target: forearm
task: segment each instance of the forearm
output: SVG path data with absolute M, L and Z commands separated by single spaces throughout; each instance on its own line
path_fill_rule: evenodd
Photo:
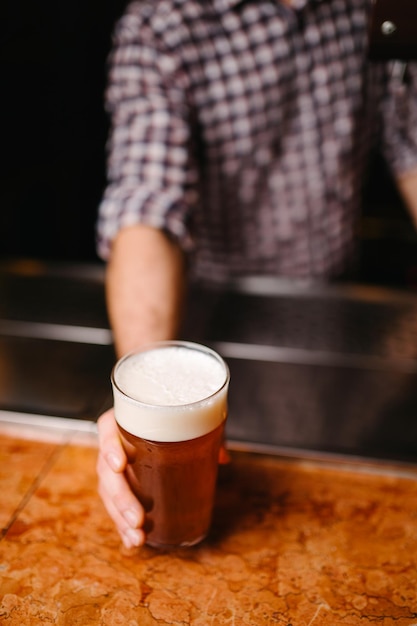
M 417 227 L 417 167 L 416 169 L 398 177 L 397 178 L 397 186 L 406 204 L 416 229 Z
M 150 342 L 174 338 L 178 331 L 181 319 L 183 298 L 185 287 L 185 266 L 182 252 L 176 244 L 169 240 L 165 234 L 155 229 L 140 225 L 121 230 L 114 241 L 106 275 L 106 291 L 108 314 L 114 337 L 116 352 L 120 356 Z

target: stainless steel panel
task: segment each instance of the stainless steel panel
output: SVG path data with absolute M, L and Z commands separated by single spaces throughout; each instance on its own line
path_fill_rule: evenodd
M 328 354 L 330 358 L 356 357 L 359 365 L 361 359 L 377 358 L 387 361 L 387 365 L 392 368 L 401 363 L 413 361 L 417 358 L 417 296 L 376 289 L 360 289 L 356 292 L 347 288 L 346 290 L 328 289 L 314 291 L 284 292 L 270 295 L 251 293 L 228 292 L 216 297 L 209 314 L 205 305 L 206 326 L 205 333 L 210 340 L 241 344 L 279 347 L 289 352 L 299 350 L 310 354 L 309 360 L 314 359 L 315 354 Z
M 243 442 L 284 449 L 318 451 L 337 454 L 417 462 L 417 375 L 403 372 L 359 369 L 346 367 L 279 363 L 230 359 L 228 361 L 231 372 L 230 403 L 230 416 L 227 427 L 227 438 L 236 442 Z
M 103 273 L 100 266 L 52 266 L 34 262 L 24 264 L 6 265 L 0 266 L 0 320 L 15 320 L 103 328 L 108 328 L 108 324 L 103 287 Z
M 417 298 L 415 294 L 352 285 L 324 286 L 254 278 L 236 283 L 224 291 L 205 288 L 192 289 L 181 337 L 213 345 L 227 360 L 231 369 L 230 416 L 227 428 L 227 438 L 236 445 L 287 452 L 327 453 L 417 462 Z M 44 272 L 0 272 L 0 411 L 7 411 L 9 415 L 50 415 L 93 423 L 102 410 L 111 404 L 110 371 L 115 359 L 105 311 L 103 279 L 84 270 L 77 272 L 46 268 Z
M 101 266 L 48 265 L 33 260 L 0 265 L 0 420 L 7 412 L 7 419 L 24 419 L 25 414 L 30 424 L 32 416 L 52 416 L 94 422 L 104 407 L 111 406 L 111 397 L 109 376 L 115 358 L 111 334 L 108 327 L 103 284 L 103 272 Z
M 417 460 L 417 297 L 412 294 L 382 289 L 348 286 L 312 288 L 279 282 L 267 282 L 263 289 L 256 281 L 224 293 L 202 294 L 193 300 L 191 318 L 201 334 L 199 338 L 219 351 L 227 360 L 231 369 L 230 414 L 226 436 L 235 442 L 286 450 L 320 451 L 338 454 L 411 461 Z M 192 333 L 193 323 L 183 329 Z
M 109 346 L 102 346 L 60 341 L 2 336 L 0 340 L 0 410 L 72 418 L 95 421 L 104 407 L 110 405 L 110 373 L 114 360 L 113 348 Z

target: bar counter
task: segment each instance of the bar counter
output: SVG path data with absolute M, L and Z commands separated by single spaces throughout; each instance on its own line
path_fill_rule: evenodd
M 380 624 L 387 626 L 411 626 L 417 624 L 417 466 L 402 464 L 287 457 L 232 449 L 230 465 L 221 467 L 212 530 L 208 538 L 197 547 L 167 551 L 144 547 L 130 551 L 124 550 L 97 494 L 95 468 L 97 451 L 96 434 L 36 427 L 0 424 L 0 474 L 2 539 L 0 543 L 0 624 L 18 626 L 41 624 L 76 625 L 139 625 L 249 626 L 266 625 L 297 626 L 326 626 Z

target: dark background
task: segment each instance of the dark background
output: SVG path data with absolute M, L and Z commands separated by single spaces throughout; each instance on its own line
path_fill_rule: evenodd
M 98 261 L 95 250 L 95 224 L 98 206 L 105 183 L 105 144 L 108 131 L 108 121 L 103 108 L 103 98 L 106 80 L 106 61 L 111 45 L 111 34 L 115 20 L 122 12 L 127 0 L 75 0 L 71 3 L 35 2 L 31 0 L 6 0 L 5 19 L 0 52 L 1 85 L 2 165 L 0 176 L 0 259 L 24 257 L 55 261 Z M 361 229 L 361 259 L 359 279 L 363 281 L 414 287 L 417 283 L 416 238 L 414 230 L 382 160 L 376 155 L 367 192 Z
M 113 24 L 126 3 L 121 0 L 74 0 L 65 3 L 48 1 L 39 3 L 28 0 L 6 0 L 6 17 L 0 52 L 1 73 L 2 166 L 0 182 L 0 253 L 2 257 L 19 256 L 71 260 L 96 260 L 94 245 L 94 226 L 97 208 L 105 182 L 105 144 L 108 128 L 103 102 L 106 74 L 106 60 L 110 49 Z

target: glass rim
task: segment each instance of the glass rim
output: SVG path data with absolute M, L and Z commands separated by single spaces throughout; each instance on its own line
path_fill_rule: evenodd
M 112 367 L 110 378 L 114 389 L 124 397 L 129 403 L 140 406 L 156 410 L 161 409 L 169 409 L 178 410 L 185 407 L 192 407 L 208 401 L 219 394 L 226 388 L 230 381 L 230 371 L 228 365 L 221 355 L 211 348 L 203 344 L 185 340 L 162 340 L 144 345 L 123 355 Z M 192 402 L 187 402 L 179 404 L 159 404 L 146 402 L 132 397 L 122 389 L 116 380 L 116 374 L 121 365 L 130 358 L 136 355 L 161 348 L 175 347 L 176 346 L 192 350 L 202 352 L 213 358 L 223 366 L 225 373 L 225 378 L 223 382 L 216 391 L 210 394 Z

